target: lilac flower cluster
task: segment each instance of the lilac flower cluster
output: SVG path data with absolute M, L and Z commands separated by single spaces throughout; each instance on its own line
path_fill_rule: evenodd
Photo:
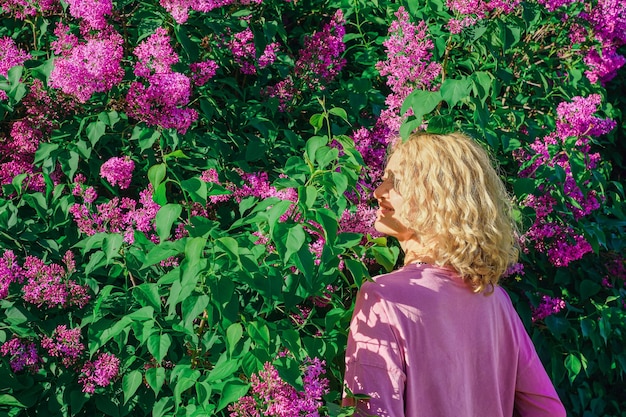
M 84 42 L 79 42 L 73 37 L 63 33 L 68 29 L 63 25 L 59 25 L 55 31 L 59 38 L 54 45 L 55 50 L 61 52 L 60 56 L 55 59 L 54 67 L 50 75 L 49 85 L 54 88 L 58 88 L 66 94 L 74 96 L 79 102 L 83 103 L 90 99 L 94 92 L 108 92 L 112 87 L 120 83 L 124 75 L 124 71 L 121 65 L 121 61 L 123 57 L 123 38 L 110 27 L 103 31 L 88 35 Z
M 189 14 L 189 9 L 206 13 L 214 9 L 234 4 L 249 5 L 253 3 L 261 4 L 263 0 L 194 0 L 160 0 L 160 4 L 169 12 L 177 23 L 182 24 L 188 20 Z
M 118 376 L 119 370 L 120 360 L 112 354 L 106 353 L 100 353 L 98 357 L 94 362 L 86 361 L 81 370 L 82 375 L 79 377 L 79 381 L 83 386 L 82 392 L 92 394 L 95 392 L 96 386 L 104 387 L 110 384 L 114 378 Z
M 105 203 L 97 204 L 94 212 L 92 204 L 98 196 L 92 187 L 85 187 L 83 183 L 85 179 L 78 174 L 75 179 L 74 195 L 85 198 L 83 204 L 75 204 L 68 209 L 81 232 L 87 235 L 92 235 L 100 232 L 123 233 L 125 243 L 133 244 L 135 230 L 146 233 L 153 240 L 158 241 L 154 233 L 155 229 L 154 220 L 160 206 L 152 200 L 153 189 L 151 185 L 140 193 L 139 202 L 128 197 L 120 198 L 116 197 Z
M 593 47 L 588 49 L 584 61 L 589 68 L 585 73 L 587 77 L 592 83 L 599 82 L 603 84 L 614 78 L 618 71 L 626 62 L 626 58 L 617 53 L 618 48 L 626 43 L 626 3 L 620 0 L 599 0 L 596 5 L 586 4 L 586 10 L 578 16 L 592 25 L 595 39 L 600 45 L 600 51 Z
M 577 0 L 537 0 L 538 3 L 544 5 L 548 10 L 552 12 L 561 7 L 572 3 L 576 1 Z
M 521 0 L 447 0 L 446 3 L 451 10 L 462 15 L 476 15 L 478 18 L 483 19 L 491 12 L 502 13 L 511 13 L 521 2 Z
M 41 361 L 35 344 L 31 342 L 14 337 L 3 344 L 0 348 L 0 354 L 3 356 L 8 356 L 11 368 L 15 372 L 19 372 L 27 368 L 31 372 L 35 373 L 40 369 Z
M 65 308 L 72 306 L 76 306 L 81 309 L 87 304 L 90 298 L 87 286 L 79 284 L 69 278 L 74 271 L 74 262 L 72 253 L 68 251 L 64 257 L 65 267 L 57 264 L 45 264 L 44 261 L 33 256 L 28 256 L 23 265 L 23 275 L 26 281 L 22 289 L 24 301 L 34 304 L 40 307 L 43 306 L 50 308 L 58 307 Z
M 190 64 L 190 69 L 192 74 L 191 79 L 195 86 L 203 86 L 210 79 L 216 74 L 218 67 L 217 62 L 210 60 L 206 60 L 208 61 L 204 61 Z
M 343 39 L 345 32 L 343 11 L 337 9 L 330 23 L 325 24 L 322 30 L 305 39 L 305 43 L 295 64 L 294 73 L 289 75 L 283 80 L 274 85 L 267 88 L 266 95 L 279 99 L 279 110 L 284 112 L 288 110 L 291 102 L 302 89 L 324 90 L 326 84 L 334 79 L 345 66 L 346 62 L 342 55 L 345 50 Z
M 53 0 L 0 0 L 0 8 L 2 8 L 4 13 L 11 15 L 18 19 L 23 20 L 36 15 L 38 12 L 42 14 L 60 12 L 60 2 Z
M 178 62 L 178 56 L 170 46 L 170 39 L 165 29 L 157 28 L 156 32 L 139 44 L 133 52 L 138 59 L 135 65 L 134 71 L 135 75 L 145 78 L 145 82 L 133 81 L 126 96 L 128 115 L 151 125 L 177 129 L 179 133 L 184 134 L 198 116 L 196 110 L 184 107 L 189 104 L 191 93 L 191 80 L 184 74 L 172 71 L 171 66 Z
M 575 148 L 584 154 L 586 169 L 593 169 L 599 164 L 600 158 L 599 154 L 591 152 L 590 137 L 605 134 L 615 127 L 615 122 L 609 119 L 602 119 L 594 116 L 602 98 L 598 95 L 591 95 L 587 97 L 575 97 L 571 102 L 558 104 L 557 111 L 556 131 L 538 139 L 530 145 L 530 152 L 524 150 L 516 152 L 515 156 L 525 168 L 520 171 L 520 176 L 533 178 L 536 170 L 543 166 L 553 167 L 559 166 L 565 174 L 565 179 L 562 185 L 563 191 L 570 201 L 566 201 L 566 205 L 576 220 L 588 215 L 601 206 L 596 191 L 592 189 L 585 192 L 580 188 L 588 185 L 588 181 L 582 184 L 578 183 L 572 172 L 568 155 L 563 148 L 563 143 L 570 138 L 576 138 Z M 524 241 L 532 242 L 537 250 L 547 254 L 551 262 L 557 266 L 566 266 L 592 250 L 591 245 L 569 225 L 563 224 L 559 216 L 554 216 L 555 204 L 559 199 L 554 194 L 559 192 L 554 183 L 539 186 L 542 195 L 529 195 L 524 202 L 526 206 L 534 209 L 536 213 L 535 221 L 523 238 Z
M 23 65 L 24 61 L 31 57 L 30 53 L 21 50 L 16 44 L 14 40 L 8 37 L 0 37 L 0 75 L 6 78 L 9 70 L 13 67 Z M 8 98 L 5 91 L 0 90 L 0 101 Z
M 40 80 L 34 79 L 31 84 L 29 93 L 24 97 L 21 103 L 25 111 L 25 116 L 11 124 L 9 138 L 5 138 L 0 131 L 0 184 L 11 183 L 15 176 L 24 173 L 28 174 L 28 179 L 23 185 L 29 189 L 40 190 L 44 189 L 44 181 L 42 175 L 34 171 L 33 162 L 35 152 L 38 148 L 40 140 L 57 126 L 59 119 L 68 114 L 74 112 L 75 106 L 74 100 L 66 96 L 51 98 Z M 54 181 L 56 175 L 55 171 L 51 175 Z
M 398 132 L 403 120 L 399 113 L 404 100 L 414 89 L 428 89 L 433 87 L 433 82 L 439 75 L 441 71 L 441 64 L 431 61 L 434 45 L 428 34 L 428 28 L 424 20 L 415 25 L 409 21 L 409 15 L 403 6 L 394 15 L 398 18 L 389 27 L 389 38 L 382 43 L 386 47 L 387 60 L 376 63 L 376 67 L 382 76 L 387 76 L 387 84 L 392 92 L 386 99 L 387 108 L 381 112 L 381 120 L 391 131 Z M 413 114 L 409 111 L 406 116 Z
M 84 350 L 84 345 L 80 342 L 81 334 L 80 328 L 68 329 L 66 325 L 58 325 L 55 329 L 51 337 L 44 336 L 41 341 L 41 346 L 45 349 L 51 357 L 60 357 L 64 366 L 69 367 L 73 365 L 77 362 Z
M 111 0 L 67 0 L 70 14 L 75 18 L 80 19 L 91 29 L 101 30 L 108 26 L 107 25 L 106 16 L 111 15 L 113 6 Z
M 294 71 L 296 78 L 305 80 L 309 88 L 323 88 L 322 83 L 327 83 L 336 77 L 346 64 L 346 60 L 341 57 L 346 48 L 342 38 L 345 35 L 344 18 L 342 10 L 337 10 L 330 22 L 324 25 L 322 31 L 314 33 L 311 37 L 306 38 L 298 60 L 296 62 Z
M 274 417 L 286 417 L 303 416 L 315 417 L 319 416 L 319 408 L 323 405 L 322 396 L 328 392 L 328 380 L 320 376 L 324 373 L 325 363 L 317 358 L 306 360 L 303 380 L 304 392 L 299 392 L 283 380 L 274 366 L 266 362 L 262 371 L 251 376 L 252 395 L 242 397 L 237 403 L 229 406 L 230 417 L 251 417 L 255 416 Z
M 15 282 L 23 282 L 23 269 L 17 264 L 15 253 L 11 250 L 6 250 L 0 259 L 0 300 L 6 298 L 9 292 L 10 285 Z
M 255 61 L 260 68 L 264 68 L 272 64 L 276 58 L 276 53 L 279 47 L 278 43 L 271 43 L 266 46 L 261 56 L 257 60 L 256 53 L 256 47 L 254 41 L 254 34 L 249 27 L 244 30 L 235 34 L 228 45 L 236 64 L 238 64 L 242 73 L 252 75 L 257 73 Z
M 112 186 L 118 185 L 122 189 L 127 189 L 130 185 L 134 168 L 134 163 L 128 156 L 123 158 L 119 157 L 112 157 L 103 164 L 100 169 L 100 175 L 108 181 Z
M 567 306 L 564 300 L 560 298 L 543 295 L 540 304 L 536 307 L 531 307 L 532 313 L 532 320 L 533 322 L 541 320 L 551 315 L 556 314 L 563 310 Z

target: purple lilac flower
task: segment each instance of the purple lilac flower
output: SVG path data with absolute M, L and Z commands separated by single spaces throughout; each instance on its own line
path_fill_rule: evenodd
M 617 70 L 626 63 L 626 58 L 616 53 L 618 48 L 626 43 L 626 3 L 621 0 L 599 0 L 596 5 L 586 4 L 586 10 L 578 16 L 592 25 L 594 37 L 600 46 L 600 50 L 590 49 L 583 61 L 590 67 L 585 73 L 589 80 L 594 83 L 598 81 L 605 83 L 609 81 L 617 74 Z
M 132 178 L 132 173 L 134 169 L 134 162 L 127 156 L 125 157 L 112 157 L 103 164 L 100 169 L 100 175 L 108 181 L 112 186 L 118 185 L 122 189 L 127 189 L 130 185 Z
M 263 199 L 273 197 L 277 197 L 283 200 L 293 201 L 293 202 L 297 201 L 297 192 L 294 188 L 289 188 L 278 190 L 269 183 L 267 172 L 249 173 L 239 172 L 244 182 L 243 186 L 238 187 L 233 184 L 229 184 L 226 188 L 229 188 L 233 193 L 233 197 L 237 202 L 241 202 L 242 199 L 249 196 L 254 196 Z
M 114 198 L 108 202 L 96 205 L 95 212 L 91 206 L 91 202 L 85 201 L 84 205 L 77 203 L 70 207 L 69 211 L 72 215 L 80 231 L 89 236 L 100 232 L 117 233 L 123 233 L 125 242 L 131 245 L 134 241 L 134 230 L 147 233 L 150 239 L 158 239 L 153 235 L 154 229 L 154 220 L 160 206 L 152 200 L 153 189 L 151 185 L 146 189 L 139 193 L 139 202 L 129 198 Z
M 99 30 L 104 29 L 107 25 L 106 17 L 112 13 L 112 0 L 67 0 L 69 7 L 69 12 L 74 18 L 81 19 L 86 23 L 89 28 Z
M 26 284 L 22 287 L 23 297 L 24 301 L 34 304 L 40 307 L 44 306 L 48 308 L 76 306 L 79 308 L 84 308 L 90 298 L 87 286 L 82 286 L 68 278 L 73 271 L 70 269 L 74 267 L 72 254 L 70 252 L 65 255 L 64 261 L 67 269 L 57 264 L 46 264 L 40 259 L 33 256 L 28 256 L 23 264 L 24 276 L 27 280 Z
M 603 119 L 593 116 L 597 111 L 603 98 L 598 94 L 593 94 L 586 97 L 577 96 L 573 98 L 571 102 L 562 102 L 557 107 L 557 134 L 561 139 L 565 139 L 569 137 L 579 137 L 584 138 L 590 136 L 600 136 L 609 132 L 616 126 L 616 122 L 610 119 Z
M 322 30 L 305 39 L 304 46 L 295 65 L 294 71 L 296 78 L 304 80 L 310 87 L 323 88 L 323 84 L 328 82 L 335 78 L 346 64 L 346 60 L 341 57 L 346 48 L 342 38 L 345 35 L 344 18 L 342 10 L 337 10 L 334 15 L 330 23 L 325 24 Z
M 178 55 L 174 51 L 170 44 L 170 38 L 165 29 L 160 27 L 156 29 L 155 33 L 144 40 L 134 49 L 133 53 L 137 58 L 137 62 L 135 63 L 134 74 L 140 77 L 148 77 L 153 74 L 168 73 L 172 73 L 171 66 L 177 63 L 179 59 Z
M 23 273 L 22 268 L 17 264 L 15 253 L 11 250 L 6 250 L 0 259 L 0 299 L 6 298 L 8 294 L 10 285 L 15 282 L 21 282 L 23 279 Z
M 183 107 L 189 104 L 191 93 L 191 81 L 186 75 L 174 72 L 168 73 L 159 73 L 150 77 L 148 87 L 139 82 L 133 82 L 127 94 L 128 115 L 144 122 L 149 125 L 176 129 L 179 133 L 184 134 L 199 115 L 196 110 Z
M 503 277 L 525 275 L 524 265 L 521 263 L 516 263 L 514 264 L 509 266 L 503 275 Z
M 103 32 L 88 39 L 83 43 L 79 43 L 63 55 L 55 59 L 54 67 L 50 75 L 49 85 L 75 97 L 78 101 L 83 103 L 90 99 L 93 93 L 108 91 L 122 80 L 124 73 L 121 63 L 123 56 L 123 38 L 111 29 L 106 34 Z
M 387 76 L 387 84 L 392 92 L 386 99 L 387 109 L 380 113 L 383 122 L 391 131 L 398 132 L 403 119 L 399 113 L 400 109 L 405 98 L 416 89 L 427 89 L 431 88 L 435 78 L 439 76 L 441 69 L 441 64 L 431 61 L 434 44 L 428 34 L 428 28 L 426 22 L 422 21 L 416 26 L 409 21 L 409 13 L 401 6 L 395 14 L 397 20 L 392 23 L 389 29 L 390 37 L 382 43 L 386 47 L 387 60 L 379 62 L 375 65 L 382 76 Z M 409 111 L 404 115 L 408 116 L 413 113 Z
M 44 336 L 41 341 L 41 346 L 48 351 L 48 354 L 52 357 L 60 357 L 64 366 L 69 367 L 75 364 L 84 350 L 84 345 L 80 342 L 81 334 L 80 328 L 67 329 L 67 325 L 60 325 L 55 328 L 53 333 L 50 337 Z
M 11 15 L 18 19 L 23 20 L 36 15 L 39 13 L 43 14 L 60 12 L 60 3 L 55 0 L 0 0 L 0 8 L 2 8 L 4 14 Z
M 114 378 L 118 375 L 120 360 L 114 355 L 107 353 L 100 353 L 98 357 L 94 362 L 86 361 L 81 371 L 82 375 L 79 377 L 79 381 L 83 386 L 82 392 L 93 394 L 95 391 L 96 386 L 104 387 L 110 384 Z
M 541 4 L 545 6 L 551 12 L 565 5 L 571 4 L 572 3 L 576 1 L 577 0 L 537 0 L 539 4 Z
M 190 64 L 191 75 L 191 79 L 194 85 L 199 86 L 203 86 L 210 79 L 215 75 L 218 68 L 217 62 L 211 60 L 200 62 Z
M 328 392 L 328 380 L 321 377 L 325 363 L 317 358 L 306 360 L 303 380 L 304 392 L 297 392 L 294 387 L 283 381 L 275 367 L 266 361 L 263 369 L 251 377 L 252 395 L 243 397 L 236 403 L 229 406 L 230 417 L 239 417 L 261 416 L 268 417 L 290 417 L 304 415 L 312 417 L 319 417 L 319 409 L 323 404 L 321 397 Z
M 566 307 L 566 304 L 564 300 L 560 298 L 543 295 L 540 304 L 536 307 L 531 307 L 532 311 L 532 320 L 533 322 L 541 320 L 551 315 L 558 313 Z
M 3 344 L 0 348 L 0 353 L 3 356 L 8 356 L 11 368 L 15 372 L 19 372 L 25 369 L 35 373 L 39 370 L 41 362 L 36 346 L 34 343 L 14 337 Z
M 236 64 L 238 64 L 242 73 L 247 74 L 256 74 L 256 69 L 253 62 L 256 60 L 256 50 L 254 42 L 254 35 L 249 27 L 235 34 L 228 44 L 229 49 L 230 49 Z
M 521 2 L 521 0 L 447 0 L 447 6 L 453 11 L 463 15 L 475 15 L 479 18 L 482 19 L 486 17 L 488 13 L 494 11 L 500 13 L 511 13 Z
M 0 75 L 7 77 L 8 71 L 13 67 L 23 65 L 24 61 L 31 57 L 30 53 L 22 50 L 17 46 L 14 40 L 8 37 L 0 37 Z

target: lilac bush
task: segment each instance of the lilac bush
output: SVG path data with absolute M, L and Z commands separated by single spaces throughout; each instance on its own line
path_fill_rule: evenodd
M 142 3 L 80 0 L 0 0 L 0 277 L 0 378 L 8 382 L 0 391 L 0 412 L 9 415 L 295 416 L 348 416 L 353 410 L 341 407 L 343 356 L 354 295 L 362 281 L 402 263 L 398 245 L 372 229 L 376 206 L 371 194 L 381 179 L 389 146 L 415 129 L 439 132 L 461 129 L 490 150 L 509 186 L 520 224 L 521 260 L 507 271 L 504 283 L 572 416 L 620 416 L 626 405 L 620 387 L 625 368 L 626 260 L 624 234 L 624 106 L 626 7 L 620 0 L 437 0 L 410 2 L 242 0 L 161 0 Z

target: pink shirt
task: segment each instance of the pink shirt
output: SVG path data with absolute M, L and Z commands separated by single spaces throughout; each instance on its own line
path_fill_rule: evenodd
M 411 264 L 399 270 L 376 277 L 374 282 L 364 282 L 357 297 L 347 346 L 345 384 L 352 392 L 371 395 L 369 402 L 359 403 L 360 415 L 375 415 L 384 417 L 491 417 L 531 416 L 560 417 L 566 413 L 525 329 L 506 292 L 498 286 L 492 295 L 474 294 L 458 275 L 446 269 L 428 265 Z

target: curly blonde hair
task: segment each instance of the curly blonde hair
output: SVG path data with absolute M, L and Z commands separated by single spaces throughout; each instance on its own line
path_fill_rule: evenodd
M 413 134 L 405 141 L 397 140 L 390 154 L 399 155 L 399 168 L 403 175 L 395 186 L 404 199 L 404 203 L 399 212 L 399 216 L 418 238 L 426 255 L 434 259 L 436 264 L 454 268 L 476 292 L 491 292 L 506 269 L 518 260 L 519 250 L 516 236 L 519 232 L 512 216 L 511 200 L 485 149 L 464 134 L 456 133 L 443 135 L 419 132 Z

